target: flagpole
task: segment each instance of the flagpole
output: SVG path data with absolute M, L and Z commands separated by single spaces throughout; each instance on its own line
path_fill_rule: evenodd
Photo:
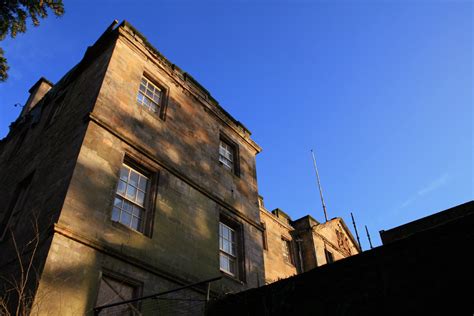
M 322 189 L 320 182 L 319 173 L 317 167 L 315 156 L 313 150 L 311 149 L 312 156 L 313 160 L 314 168 L 316 173 L 317 181 L 318 186 L 321 200 L 322 205 L 324 213 L 325 221 L 327 222 L 328 220 L 325 203 L 324 202 L 323 194 Z

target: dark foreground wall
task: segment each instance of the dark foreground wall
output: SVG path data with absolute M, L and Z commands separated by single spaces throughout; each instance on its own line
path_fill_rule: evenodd
M 210 307 L 208 315 L 378 315 L 474 315 L 474 201 L 463 205 L 465 215 L 433 228 L 412 235 L 408 237 L 363 253 L 263 287 L 227 296 L 213 303 Z

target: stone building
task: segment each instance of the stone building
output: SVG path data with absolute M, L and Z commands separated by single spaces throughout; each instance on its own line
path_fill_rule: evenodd
M 259 197 L 260 219 L 265 229 L 263 238 L 265 273 L 265 283 L 269 283 L 298 274 L 335 261 L 360 253 L 360 248 L 342 218 L 337 217 L 321 224 L 309 215 L 293 220 L 285 212 L 278 208 L 270 212 L 265 208 L 262 197 Z
M 208 316 L 221 315 L 233 316 L 248 315 L 400 315 L 470 315 L 474 310 L 474 301 L 472 297 L 474 290 L 474 257 L 471 250 L 474 242 L 474 200 L 449 209 L 391 229 L 380 232 L 383 245 L 364 252 L 358 255 L 264 286 L 229 295 L 212 303 L 208 312 Z
M 308 216 L 292 222 L 282 211 L 267 212 L 259 203 L 255 158 L 262 149 L 251 139 L 249 130 L 234 118 L 192 77 L 164 57 L 128 22 L 119 24 L 113 23 L 86 52 L 82 60 L 54 85 L 43 77 L 30 90 L 30 96 L 17 120 L 11 124 L 9 135 L 0 142 L 0 249 L 0 294 L 9 296 L 9 305 L 17 304 L 15 291 L 6 293 L 10 280 L 26 280 L 23 306 L 32 306 L 32 314 L 63 315 L 92 314 L 94 307 L 156 293 L 216 277 L 222 278 L 213 283 L 210 294 L 214 296 L 248 289 L 313 268 L 329 260 L 322 250 L 332 253 L 331 261 L 359 252 L 350 234 L 339 218 L 321 225 Z M 186 296 L 200 301 L 209 293 L 200 288 L 186 289 Z M 118 313 L 125 309 L 133 314 L 144 306 L 126 304 L 113 310 Z M 199 305 L 192 313 L 202 313 Z
M 127 22 L 112 26 L 86 52 L 84 58 L 55 85 L 42 78 L 30 91 L 31 95 L 20 117 L 12 124 L 10 133 L 1 143 L 0 174 L 0 204 L 5 206 L 0 217 L 1 249 L 0 264 L 3 274 L 8 276 L 19 267 L 12 246 L 12 237 L 21 246 L 35 239 L 31 225 L 38 223 L 40 238 L 34 264 L 40 277 L 38 288 L 33 282 L 28 286 L 34 297 L 34 313 L 54 315 L 90 314 L 95 305 L 110 302 L 106 297 L 108 288 L 121 292 L 121 300 L 152 293 L 219 276 L 224 277 L 212 285 L 213 293 L 235 292 L 263 284 L 262 226 L 259 219 L 255 156 L 261 149 L 251 138 L 248 130 L 221 107 L 204 88 L 189 75 L 163 57 L 144 37 Z M 30 248 L 24 251 L 25 257 L 34 250 Z

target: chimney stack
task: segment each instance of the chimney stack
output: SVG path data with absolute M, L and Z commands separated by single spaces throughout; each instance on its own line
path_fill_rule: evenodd
M 30 95 L 20 115 L 20 117 L 22 117 L 28 113 L 29 113 L 31 109 L 35 106 L 53 86 L 54 85 L 50 81 L 43 77 L 41 77 L 29 90 Z

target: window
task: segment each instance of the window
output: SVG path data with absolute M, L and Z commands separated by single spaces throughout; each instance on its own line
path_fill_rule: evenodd
M 234 151 L 233 146 L 229 144 L 222 140 L 220 141 L 219 156 L 219 160 L 224 166 L 230 170 L 234 170 Z
M 334 258 L 332 253 L 326 249 L 324 250 L 325 252 L 326 262 L 329 263 L 330 263 L 334 262 Z
M 120 302 L 132 299 L 138 297 L 139 293 L 139 288 L 138 286 L 119 279 L 112 278 L 108 276 L 102 276 L 100 284 L 96 304 L 96 306 L 101 306 Z M 130 303 L 128 304 L 119 305 L 103 309 L 100 313 L 100 315 L 141 315 L 138 304 Z
M 237 266 L 238 261 L 237 252 L 237 235 L 236 230 L 221 222 L 219 224 L 219 236 L 220 258 L 220 269 L 225 272 L 233 276 L 237 276 L 238 267 Z
M 163 90 L 158 87 L 145 77 L 142 77 L 139 89 L 137 96 L 137 103 L 147 108 L 153 112 L 158 113 L 161 106 L 163 102 Z
M 117 186 L 112 215 L 112 220 L 123 224 L 133 229 L 141 232 L 145 232 L 146 206 L 146 201 L 149 183 L 149 178 L 126 164 L 123 164 L 120 171 L 120 178 Z
M 294 265 L 294 261 L 292 248 L 291 241 L 290 241 L 286 239 L 282 238 L 283 251 L 283 255 L 284 259 L 286 262 L 291 264 Z
M 16 216 L 17 216 L 24 206 L 27 196 L 31 181 L 33 177 L 33 173 L 21 181 L 14 193 L 13 198 L 8 208 L 1 219 L 0 224 L 0 240 L 3 240 L 8 230 L 8 228 L 13 226 L 15 221 Z
M 262 237 L 262 242 L 263 248 L 264 250 L 268 250 L 268 245 L 266 229 L 266 224 L 263 222 L 261 222 L 262 228 L 263 226 Z
M 239 168 L 238 149 L 237 145 L 230 141 L 227 137 L 221 136 L 219 146 L 219 161 L 224 167 L 228 169 L 236 175 L 239 176 L 239 172 L 240 172 Z

